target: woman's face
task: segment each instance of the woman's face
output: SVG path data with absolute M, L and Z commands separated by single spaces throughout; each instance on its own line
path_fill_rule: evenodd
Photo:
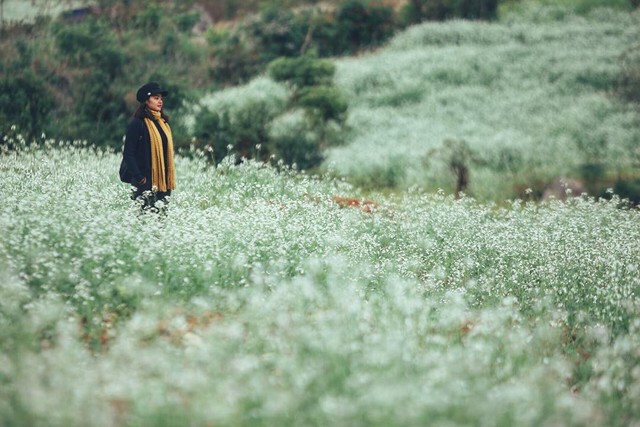
M 153 111 L 158 111 L 158 112 L 162 110 L 163 100 L 162 95 L 158 94 L 157 95 L 153 95 L 148 98 L 146 102 L 146 104 L 147 108 Z

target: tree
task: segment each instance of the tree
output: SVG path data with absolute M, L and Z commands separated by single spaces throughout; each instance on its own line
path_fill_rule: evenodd
M 483 164 L 484 162 L 479 156 L 469 145 L 466 141 L 454 139 L 444 139 L 442 146 L 428 151 L 424 163 L 428 166 L 433 158 L 439 159 L 445 163 L 451 173 L 455 178 L 455 197 L 457 198 L 467 191 L 470 181 L 470 168 L 471 164 Z

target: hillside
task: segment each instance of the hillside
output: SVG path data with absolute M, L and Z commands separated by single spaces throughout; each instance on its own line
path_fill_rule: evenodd
M 351 132 L 347 144 L 328 151 L 323 168 L 368 189 L 420 187 L 432 191 L 454 192 L 456 179 L 451 164 L 460 163 L 467 169 L 468 186 L 465 192 L 483 200 L 499 200 L 516 197 L 539 197 L 551 182 L 564 176 L 580 181 L 582 190 L 598 197 L 621 182 L 638 180 L 640 153 L 637 142 L 640 138 L 639 116 L 635 105 L 624 102 L 617 93 L 624 61 L 640 39 L 640 14 L 599 8 L 584 16 L 575 15 L 568 10 L 545 7 L 506 15 L 498 22 L 452 21 L 417 25 L 398 34 L 382 48 L 352 57 L 336 58 L 336 83 L 349 101 L 348 126 Z M 238 105 L 267 96 L 280 100 L 279 90 L 266 84 L 261 78 L 241 89 L 235 88 L 205 96 L 200 102 L 206 109 L 227 108 L 231 97 Z
M 601 164 L 607 176 L 640 171 L 640 120 L 635 108 L 622 102 L 614 94 L 625 52 L 640 41 L 640 13 L 631 14 L 600 10 L 585 16 L 521 16 L 495 23 L 469 22 L 425 23 L 399 34 L 382 49 L 368 55 L 338 60 L 337 82 L 350 99 L 349 123 L 354 131 L 353 140 L 346 146 L 332 150 L 326 164 L 357 182 L 370 186 L 395 185 L 405 188 L 415 186 L 452 191 L 455 179 L 443 164 L 451 154 L 444 148 L 447 140 L 465 141 L 478 158 L 476 162 L 468 160 L 471 175 L 469 193 L 481 198 L 496 199 L 523 195 L 521 191 L 528 187 L 538 191 L 552 179 L 563 176 L 585 179 L 589 165 Z
M 499 20 L 429 22 L 404 29 L 388 8 L 369 9 L 353 1 L 327 13 L 314 8 L 294 13 L 283 8 L 269 9 L 230 25 L 200 27 L 202 17 L 186 3 L 169 3 L 147 7 L 139 1 L 94 11 L 85 16 L 12 27 L 0 44 L 4 60 L 0 69 L 0 88 L 13 96 L 0 97 L 1 132 L 14 123 L 33 140 L 43 133 L 68 140 L 85 139 L 97 146 L 121 147 L 121 134 L 135 106 L 134 92 L 143 80 L 165 81 L 172 94 L 165 105 L 174 116 L 175 139 L 180 151 L 188 151 L 194 140 L 205 150 L 215 146 L 216 160 L 223 158 L 229 145 L 246 157 L 260 150 L 263 158 L 297 152 L 307 168 L 340 176 L 367 190 L 421 188 L 429 191 L 464 192 L 486 202 L 525 197 L 540 199 L 549 184 L 561 178 L 573 179 L 575 191 L 603 197 L 611 187 L 616 193 L 640 202 L 639 116 L 637 112 L 637 85 L 640 80 L 639 13 L 621 1 L 608 8 L 597 8 L 598 2 L 566 2 L 561 6 L 531 1 L 518 3 L 502 2 Z M 337 67 L 329 92 L 317 91 L 315 102 L 333 109 L 332 100 L 343 102 L 347 112 L 318 132 L 317 113 L 303 112 L 292 104 L 292 88 L 270 82 L 264 70 L 275 58 L 297 57 L 315 27 L 310 50 Z M 196 117 L 199 110 L 228 115 L 227 125 L 219 118 Z M 622 96 L 621 83 L 628 81 L 627 96 Z M 245 9 L 262 2 L 241 2 Z M 373 17 L 364 26 L 360 16 Z M 397 9 L 402 3 L 388 2 Z

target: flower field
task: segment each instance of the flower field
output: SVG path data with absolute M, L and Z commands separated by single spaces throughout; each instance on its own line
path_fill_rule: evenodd
M 214 169 L 198 158 L 177 158 L 178 185 L 165 217 L 138 215 L 125 186 L 117 180 L 118 154 L 50 141 L 44 147 L 0 154 L 0 424 L 40 426 L 278 426 L 297 425 L 365 426 L 464 425 L 491 426 L 623 426 L 640 424 L 640 216 L 619 200 L 597 201 L 579 197 L 568 202 L 488 204 L 410 189 L 394 197 L 362 194 L 343 182 L 255 162 L 236 164 L 230 158 Z M 335 202 L 359 199 L 360 204 Z

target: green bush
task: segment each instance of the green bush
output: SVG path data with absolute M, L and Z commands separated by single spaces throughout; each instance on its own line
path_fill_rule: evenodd
M 109 30 L 98 21 L 93 19 L 89 21 L 81 24 L 70 25 L 62 23 L 57 23 L 53 28 L 53 33 L 56 47 L 58 52 L 74 66 L 87 66 L 93 63 L 96 56 L 96 49 L 105 47 L 104 41 L 108 34 Z
M 209 33 L 207 38 L 212 48 L 213 63 L 211 67 L 211 77 L 218 81 L 230 84 L 240 84 L 246 82 L 258 73 L 261 68 L 261 64 L 254 50 L 246 40 L 237 32 L 226 33 L 214 30 Z
M 20 75 L 0 78 L 0 123 L 7 127 L 14 125 L 22 132 L 27 141 L 32 140 L 47 129 L 48 121 L 51 111 L 55 104 L 53 96 L 47 88 L 44 81 L 32 73 L 27 73 Z M 0 129 L 1 133 L 7 129 Z
M 313 123 L 317 123 L 319 126 L 327 122 L 332 121 L 343 123 L 346 119 L 346 113 L 348 108 L 348 104 L 346 99 L 340 90 L 336 86 L 323 85 L 318 86 L 304 87 L 298 94 L 297 105 L 305 109 L 312 120 Z
M 295 58 L 279 58 L 273 61 L 268 65 L 267 70 L 270 77 L 277 82 L 286 82 L 294 88 L 300 88 L 312 86 L 330 84 L 335 73 L 335 66 L 331 61 L 322 60 L 309 55 Z
M 199 21 L 201 17 L 199 11 L 190 11 L 184 12 L 176 15 L 176 23 L 179 30 L 185 33 L 190 32 L 193 28 Z
M 290 102 L 292 109 L 298 113 L 290 117 L 285 121 L 289 126 L 280 126 L 277 140 L 278 152 L 285 161 L 297 164 L 305 168 L 312 167 L 318 165 L 322 158 L 320 151 L 345 139 L 341 135 L 344 131 L 343 126 L 346 121 L 348 103 L 340 89 L 333 85 L 333 77 L 335 73 L 335 64 L 307 55 L 299 58 L 280 58 L 269 64 L 268 71 L 271 78 L 276 81 L 287 83 L 291 89 Z M 304 126 L 300 123 L 299 110 L 303 111 L 306 122 Z M 292 129 L 292 135 L 287 135 L 284 129 Z M 294 127 L 292 117 L 296 117 L 298 121 Z M 308 149 L 308 153 L 303 152 Z
M 393 32 L 394 28 L 394 21 L 393 10 L 389 7 L 370 4 L 357 0 L 350 0 L 340 6 L 336 13 L 336 19 L 338 30 L 336 40 L 334 40 L 335 45 L 339 47 L 336 53 L 354 52 L 364 47 L 372 46 L 380 43 L 387 39 Z
M 223 158 L 232 153 L 236 154 L 241 158 L 253 158 L 257 146 L 261 147 L 260 154 L 266 158 L 271 154 L 267 128 L 278 112 L 261 100 L 253 99 L 238 105 L 226 108 L 220 108 L 215 111 L 204 108 L 196 117 L 194 128 L 194 135 L 201 146 L 206 147 L 206 151 L 213 151 L 212 159 L 215 163 L 219 163 Z
M 229 113 L 225 111 L 220 113 L 204 109 L 196 118 L 195 127 L 193 132 L 199 143 L 205 150 L 209 161 L 215 164 L 220 163 L 229 153 L 228 147 L 232 147 L 235 141 L 229 118 Z
M 266 64 L 278 57 L 293 57 L 299 55 L 304 42 L 306 32 L 302 24 L 297 18 L 295 14 L 289 10 L 277 8 L 268 8 L 260 14 L 245 20 L 242 26 L 241 31 L 246 34 L 262 64 Z
M 163 17 L 163 12 L 161 6 L 158 4 L 149 4 L 136 15 L 135 20 L 136 28 L 142 31 L 146 34 L 157 34 L 161 28 L 160 24 Z

